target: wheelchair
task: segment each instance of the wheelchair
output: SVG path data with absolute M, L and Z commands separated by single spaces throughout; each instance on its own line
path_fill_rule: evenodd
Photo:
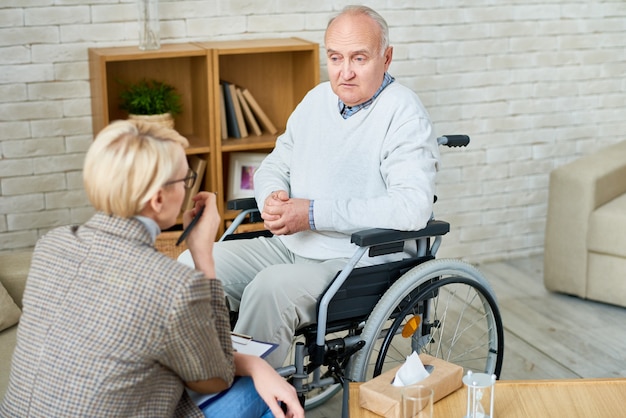
M 348 383 L 366 381 L 390 369 L 403 364 L 412 352 L 425 353 L 462 366 L 464 370 L 500 375 L 503 358 L 503 327 L 495 295 L 488 282 L 474 266 L 460 260 L 435 258 L 443 237 L 450 229 L 449 222 L 433 219 L 420 231 L 399 231 L 383 229 L 371 229 L 354 233 L 350 239 L 358 248 L 345 267 L 337 274 L 317 303 L 317 322 L 297 330 L 292 350 L 293 363 L 280 368 L 277 372 L 290 380 L 307 410 L 322 404 L 343 388 L 343 416 L 348 416 Z M 222 240 L 251 238 L 259 233 L 233 233 L 241 223 L 261 221 L 255 200 L 250 198 L 228 202 L 228 208 L 241 211 L 223 235 Z M 380 265 L 355 267 L 366 252 L 373 256 L 407 251 L 408 242 L 414 250 L 402 260 Z M 466 146 L 470 138 L 464 135 L 449 135 L 438 138 L 439 144 L 451 147 Z M 260 231 L 266 237 L 269 231 Z

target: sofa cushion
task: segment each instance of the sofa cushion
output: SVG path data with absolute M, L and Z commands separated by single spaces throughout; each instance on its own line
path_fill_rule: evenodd
M 587 241 L 588 249 L 593 252 L 626 258 L 626 234 L 618 231 L 626 231 L 626 194 L 623 194 L 598 208 L 591 214 L 589 224 L 588 236 Z
M 0 401 L 2 400 L 8 386 L 13 353 L 16 345 L 17 331 L 17 327 L 16 326 L 0 332 Z
M 589 266 L 586 298 L 620 306 L 626 306 L 626 277 L 623 275 L 626 270 L 626 258 L 617 257 L 608 255 L 590 252 L 589 255 Z
M 15 303 L 2 284 L 0 282 L 0 331 L 1 331 L 14 325 L 18 322 L 21 312 L 19 308 Z
M 0 283 L 2 283 L 16 304 L 21 308 L 22 298 L 26 281 L 30 267 L 32 256 L 32 251 L 16 251 L 14 252 L 0 253 Z

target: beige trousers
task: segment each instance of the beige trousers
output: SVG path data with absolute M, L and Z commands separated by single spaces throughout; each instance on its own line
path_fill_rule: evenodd
M 277 237 L 217 242 L 214 248 L 217 278 L 223 283 L 227 298 L 232 310 L 240 312 L 234 331 L 251 336 L 258 340 L 267 341 L 278 344 L 278 348 L 267 356 L 266 360 L 275 368 L 283 366 L 287 357 L 297 329 L 316 322 L 316 304 L 319 297 L 339 271 L 346 265 L 348 259 L 318 260 L 306 259 L 290 252 Z

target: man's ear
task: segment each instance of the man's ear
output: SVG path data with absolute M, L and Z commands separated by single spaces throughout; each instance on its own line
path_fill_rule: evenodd
M 385 60 L 385 70 L 387 71 L 391 63 L 393 54 L 393 46 L 389 46 L 386 50 L 384 54 Z

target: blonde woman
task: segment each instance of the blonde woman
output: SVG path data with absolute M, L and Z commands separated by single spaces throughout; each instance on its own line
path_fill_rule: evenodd
M 216 280 L 212 253 L 214 239 L 220 220 L 212 193 L 203 192 L 194 197 L 195 207 L 183 214 L 185 226 L 203 205 L 206 209 L 187 241 L 197 269 L 189 268 L 156 251 L 153 244 L 160 231 L 175 224 L 187 189 L 195 183 L 196 175 L 188 167 L 184 149 L 189 142 L 174 130 L 134 121 L 116 121 L 99 133 L 86 155 L 84 170 L 84 187 L 97 213 L 83 225 L 56 228 L 41 238 L 36 247 L 27 283 L 8 391 L 0 407 L 1 417 L 55 416 L 188 417 L 216 416 L 222 417 L 304 416 L 294 389 L 262 359 L 233 352 L 224 293 L 220 281 Z M 202 393 L 216 393 L 230 388 L 236 375 L 251 376 L 237 379 L 235 385 L 201 410 L 191 399 L 187 389 Z M 281 408 L 281 401 L 287 407 L 286 415 Z

